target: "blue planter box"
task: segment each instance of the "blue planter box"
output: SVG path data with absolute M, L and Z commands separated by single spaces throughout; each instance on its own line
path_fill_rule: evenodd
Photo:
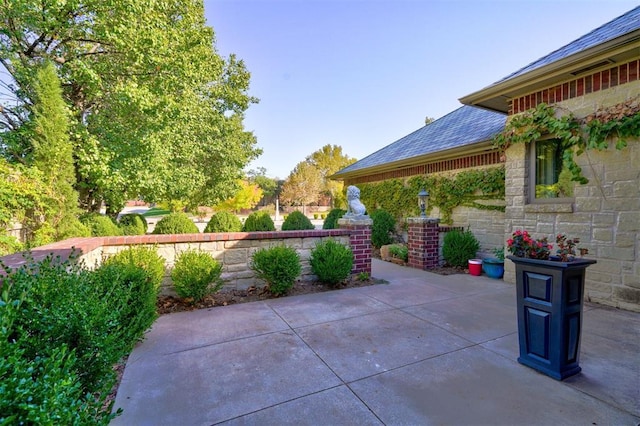
M 507 256 L 516 266 L 517 307 L 520 355 L 517 362 L 535 369 L 558 380 L 562 380 L 581 371 L 579 364 L 585 272 L 587 267 L 597 261 L 588 259 L 581 259 L 569 262 L 530 259 Z
M 498 279 L 502 278 L 504 274 L 504 261 L 500 259 L 496 258 L 487 258 L 483 260 L 483 270 L 487 276 L 491 278 Z

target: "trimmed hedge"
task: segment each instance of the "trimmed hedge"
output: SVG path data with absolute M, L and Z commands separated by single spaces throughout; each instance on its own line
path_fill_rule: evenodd
M 199 230 L 195 224 L 186 213 L 180 212 L 172 213 L 162 218 L 156 225 L 152 234 L 182 234 L 199 233 Z
M 275 231 L 276 229 L 273 221 L 268 213 L 262 211 L 258 211 L 250 214 L 245 221 L 242 231 L 246 232 L 267 231 Z
M 315 227 L 309 219 L 302 212 L 298 211 L 294 211 L 287 216 L 282 225 L 282 231 L 291 230 L 308 230 L 315 229 Z
M 239 218 L 234 214 L 230 212 L 225 211 L 221 211 L 213 215 L 210 219 L 205 229 L 204 228 L 204 233 L 233 232 L 238 232 L 242 231 L 243 225 Z

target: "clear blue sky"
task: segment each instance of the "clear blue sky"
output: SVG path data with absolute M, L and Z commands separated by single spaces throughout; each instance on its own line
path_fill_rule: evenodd
M 250 94 L 260 98 L 260 103 L 251 106 L 246 114 L 245 128 L 254 132 L 264 153 L 249 168 L 266 167 L 268 176 L 284 179 L 300 161 L 326 144 L 340 145 L 348 156 L 361 159 L 424 125 L 425 117 L 439 118 L 460 107 L 458 98 L 485 87 L 637 6 L 637 1 L 614 0 L 500 1 L 466 0 L 204 0 L 207 23 L 215 29 L 217 51 L 225 57 L 234 52 L 243 61 L 251 74 Z

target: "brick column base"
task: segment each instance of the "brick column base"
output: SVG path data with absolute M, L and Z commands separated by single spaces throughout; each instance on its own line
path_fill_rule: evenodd
M 368 216 L 355 216 L 351 217 L 344 217 L 338 220 L 339 229 L 346 229 L 350 231 L 350 244 L 354 257 L 354 262 L 351 274 L 367 273 L 371 277 L 371 257 L 372 253 L 371 238 L 371 228 L 374 221 Z
M 407 218 L 408 226 L 408 266 L 420 269 L 431 269 L 438 267 L 438 251 L 439 237 L 438 230 L 440 219 L 435 219 L 423 217 Z

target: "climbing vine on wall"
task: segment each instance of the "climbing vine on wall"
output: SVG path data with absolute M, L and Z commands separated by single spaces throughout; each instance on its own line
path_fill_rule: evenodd
M 401 179 L 393 179 L 380 182 L 358 185 L 361 191 L 361 199 L 370 212 L 379 208 L 386 210 L 392 214 L 399 220 L 420 214 L 417 199 L 418 192 L 423 188 L 430 192 L 428 212 L 434 207 L 439 207 L 442 223 L 451 223 L 451 216 L 455 208 L 459 206 L 466 206 L 486 210 L 495 210 L 504 211 L 504 206 L 499 206 L 481 203 L 485 200 L 504 200 L 505 190 L 505 177 L 504 166 L 485 169 L 463 171 L 451 177 L 428 175 L 414 176 L 405 181 Z
M 571 180 L 584 184 L 588 182 L 574 158 L 589 149 L 605 150 L 609 147 L 609 138 L 615 138 L 615 147 L 620 150 L 627 146 L 627 140 L 633 138 L 640 138 L 640 102 L 637 98 L 606 108 L 602 108 L 590 115 L 582 119 L 577 119 L 570 113 L 558 117 L 555 108 L 541 102 L 537 107 L 515 116 L 507 123 L 504 130 L 494 138 L 493 144 L 502 150 L 506 150 L 511 145 L 517 143 L 530 143 L 539 140 L 542 136 L 549 135 L 558 140 L 563 151 L 563 161 L 565 166 L 571 174 Z

